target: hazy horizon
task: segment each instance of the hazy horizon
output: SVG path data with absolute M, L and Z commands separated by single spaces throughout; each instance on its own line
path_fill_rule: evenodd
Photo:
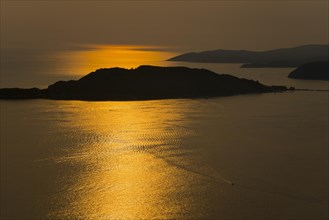
M 231 1 L 158 1 L 154 2 L 146 1 L 126 1 L 122 2 L 112 1 L 71 1 L 67 2 L 61 1 L 57 2 L 53 1 L 1 1 L 1 48 L 18 49 L 42 49 L 57 50 L 74 49 L 80 46 L 95 44 L 100 45 L 142 45 L 157 46 L 181 52 L 221 49 L 265 50 L 311 44 L 328 44 L 328 1 Z

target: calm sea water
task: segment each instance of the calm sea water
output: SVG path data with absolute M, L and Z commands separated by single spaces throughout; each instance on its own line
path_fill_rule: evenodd
M 0 48 L 1 55 L 0 64 L 0 88 L 13 87 L 18 87 L 27 88 L 36 87 L 45 88 L 56 81 L 77 79 L 97 69 L 102 68 L 120 67 L 127 68 L 135 68 L 141 65 L 170 66 L 186 66 L 194 68 L 205 68 L 213 71 L 217 73 L 222 73 L 234 75 L 243 78 L 258 80 L 262 83 L 270 85 L 279 85 L 292 86 L 303 89 L 323 89 L 328 90 L 329 86 L 328 82 L 322 81 L 310 81 L 290 79 L 287 77 L 294 68 L 240 68 L 241 64 L 211 64 L 180 62 L 172 62 L 164 61 L 183 52 L 174 52 L 171 48 L 163 48 L 151 46 L 113 45 L 89 45 L 66 51 L 58 50 L 26 49 L 10 49 Z
M 289 92 L 274 94 L 246 95 L 209 99 L 195 99 L 119 102 L 95 102 L 39 100 L 17 101 L 0 101 L 1 131 L 1 219 L 195 219 L 328 219 L 328 147 L 329 143 L 328 92 Z M 300 88 L 328 89 L 328 82 L 291 80 L 286 77 L 291 69 L 241 69 L 235 64 L 206 64 L 172 63 L 179 65 L 208 68 L 212 70 L 255 79 L 265 83 L 293 86 Z M 42 85 L 41 81 L 35 79 L 35 85 Z

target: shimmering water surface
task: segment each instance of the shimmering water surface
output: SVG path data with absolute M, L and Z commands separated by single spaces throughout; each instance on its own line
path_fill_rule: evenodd
M 328 93 L 298 92 L 277 94 L 249 95 L 203 100 L 169 100 L 126 102 L 92 102 L 35 100 L 31 101 L 1 101 L 1 218 L 52 219 L 160 219 L 214 218 L 257 219 L 318 218 L 326 219 L 328 212 Z
M 0 62 L 0 87 L 24 87 L 22 88 L 39 87 L 44 88 L 53 83 L 60 80 L 72 80 L 80 78 L 85 75 L 100 68 L 120 67 L 125 68 L 135 68 L 141 65 L 146 64 L 160 66 L 165 65 L 168 58 L 176 55 L 176 53 L 170 51 L 169 48 L 164 48 L 155 46 L 135 45 L 76 45 L 69 49 L 65 50 L 45 49 L 26 49 L 0 48 L 1 57 Z
M 208 99 L 192 99 L 122 102 L 94 102 L 38 100 L 16 101 L 0 101 L 1 187 L 1 219 L 219 219 L 328 219 L 328 98 L 329 92 L 299 92 L 246 95 Z M 328 89 L 328 82 L 287 79 L 287 75 L 293 69 L 240 69 L 238 64 L 201 64 L 164 62 L 161 56 L 148 63 L 145 53 L 143 64 L 165 64 L 207 68 L 220 73 L 228 73 L 242 77 L 255 79 L 270 85 L 275 84 L 314 89 Z M 81 59 L 83 53 L 68 52 L 58 55 L 60 61 L 71 56 L 71 71 L 81 66 L 72 61 Z M 38 86 L 44 83 L 39 76 L 31 74 L 31 82 Z M 94 68 L 107 60 L 96 59 L 89 65 Z M 88 55 L 95 58 L 99 57 L 99 48 Z M 9 77 L 1 81 L 10 85 Z M 4 68 L 12 68 L 9 61 Z M 136 47 L 134 51 L 147 51 Z M 67 71 L 66 66 L 62 65 L 62 71 Z M 2 70 L 2 76 L 9 76 Z M 68 77 L 79 77 L 73 74 Z

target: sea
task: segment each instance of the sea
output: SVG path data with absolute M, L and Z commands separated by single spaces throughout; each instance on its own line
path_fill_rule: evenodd
M 240 64 L 221 64 L 174 62 L 164 61 L 178 53 L 161 48 L 125 45 L 91 45 L 77 49 L 67 50 L 1 49 L 1 87 L 43 87 L 60 80 L 77 79 L 99 68 L 114 67 L 134 68 L 144 64 L 162 66 L 183 66 L 208 69 L 220 74 L 224 73 L 255 80 L 267 85 L 283 85 L 309 91 L 242 95 L 204 99 L 176 99 L 141 101 L 59 101 L 38 99 L 34 100 L 0 100 L 1 194 L 1 219 L 224 219 L 299 219 L 328 219 L 328 207 L 329 87 L 328 81 L 304 80 L 291 79 L 286 76 L 295 68 L 240 68 Z

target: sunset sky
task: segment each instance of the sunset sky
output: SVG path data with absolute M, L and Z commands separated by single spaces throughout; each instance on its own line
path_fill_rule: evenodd
M 135 219 L 228 219 L 243 220 L 328 219 L 329 160 L 329 76 L 328 72 L 329 22 L 329 0 L 11 0 L 0 0 L 0 219 L 112 219 L 116 220 Z M 252 52 L 239 50 L 265 51 Z
M 246 49 L 263 50 L 281 47 L 287 47 L 308 44 L 328 44 L 328 1 L 191 1 L 75 1 L 7 1 L 1 0 L 1 48 L 30 48 L 53 49 L 68 49 L 83 45 L 94 44 L 145 45 L 151 45 L 184 51 L 214 49 Z

